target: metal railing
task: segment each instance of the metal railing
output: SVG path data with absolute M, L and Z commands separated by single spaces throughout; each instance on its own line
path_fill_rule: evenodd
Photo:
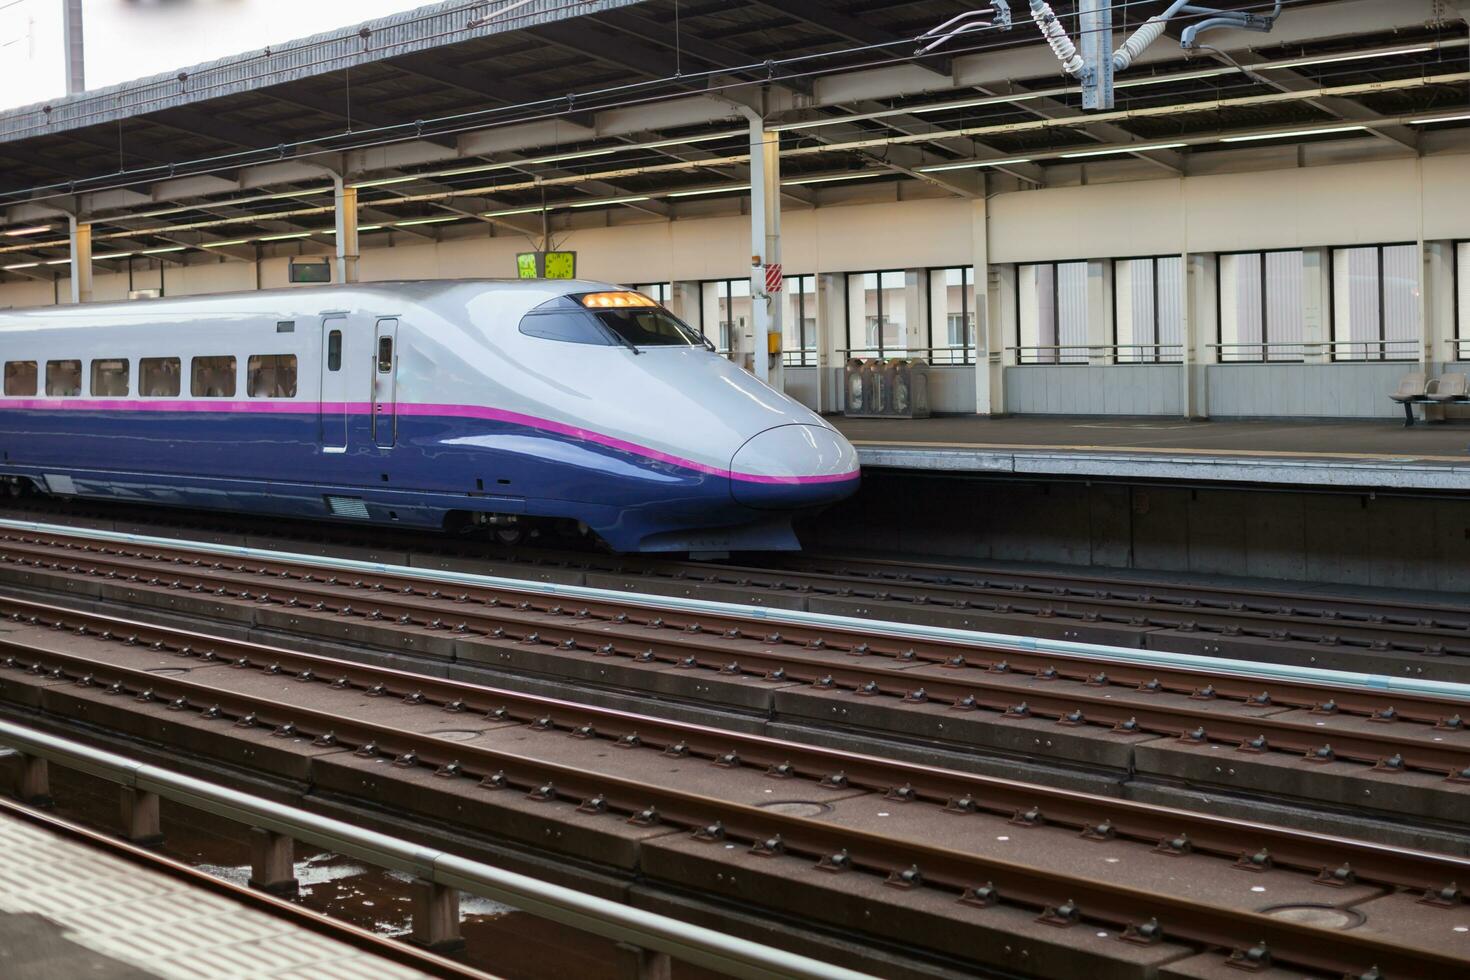
M 974 363 L 976 354 L 975 347 L 951 346 L 937 346 L 902 348 L 898 347 L 880 349 L 875 347 L 839 348 L 835 351 L 845 358 L 922 358 L 932 365 L 950 366 L 955 365 L 969 365 Z
M 385 870 L 404 872 L 433 886 L 467 892 L 573 928 L 741 978 L 826 978 L 858 980 L 866 975 L 592 895 L 204 781 L 11 722 L 0 720 L 0 742 L 24 756 L 29 766 L 38 759 L 113 782 L 134 793 L 155 795 L 216 816 L 313 845 Z
M 1101 344 L 1030 345 L 1006 347 L 1007 351 L 1015 353 L 1018 365 L 1075 365 L 1098 364 L 1178 363 L 1182 361 L 1183 345 L 1176 343 L 1126 344 L 1109 343 Z M 1175 352 L 1168 355 L 1165 351 Z
M 1238 342 L 1207 344 L 1207 348 L 1218 351 L 1221 363 L 1302 362 L 1309 358 L 1329 357 L 1333 362 L 1413 361 L 1419 359 L 1420 341 L 1416 339 L 1393 340 L 1306 340 Z

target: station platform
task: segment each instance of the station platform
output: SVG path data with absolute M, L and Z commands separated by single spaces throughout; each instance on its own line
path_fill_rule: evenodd
M 861 463 L 868 467 L 1061 477 L 1086 477 L 1221 483 L 1424 490 L 1470 490 L 1470 426 L 1454 423 L 1406 427 L 1393 420 L 1299 420 L 1194 421 L 1154 418 L 948 416 L 920 420 L 831 418 L 832 423 L 857 447 Z
M 328 978 L 413 978 L 446 975 L 417 969 L 364 947 L 375 939 L 360 933 L 364 943 L 345 942 L 346 929 L 271 898 L 237 894 L 242 890 L 222 882 L 206 882 L 200 873 L 106 839 L 6 802 L 0 809 L 0 973 L 10 980 L 102 977 L 114 980 L 215 977 Z

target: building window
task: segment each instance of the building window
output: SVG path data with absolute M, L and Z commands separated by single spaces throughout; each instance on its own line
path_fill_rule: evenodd
M 1419 246 L 1412 244 L 1338 248 L 1332 251 L 1333 310 L 1333 355 L 1335 360 L 1415 360 L 1419 357 L 1420 334 Z
M 251 355 L 247 363 L 247 392 L 249 397 L 292 398 L 297 394 L 297 357 L 293 354 L 279 355 Z
M 661 282 L 653 283 L 632 284 L 630 288 L 645 295 L 667 308 L 672 291 L 672 282 Z
M 34 396 L 37 392 L 37 361 L 10 361 L 5 363 L 4 376 L 4 394 L 8 396 Z
M 1303 356 L 1304 322 L 1303 289 L 1303 253 L 1299 250 L 1221 254 L 1219 261 L 1220 361 L 1228 362 L 1301 361 Z
M 714 342 L 719 352 L 729 355 L 737 338 L 744 333 L 750 322 L 752 311 L 749 279 L 727 279 L 702 282 L 699 327 L 701 335 Z
M 129 393 L 129 361 L 125 359 L 110 358 L 91 360 L 91 394 L 95 397 L 126 397 Z
M 232 356 L 193 357 L 191 365 L 191 394 L 195 397 L 234 397 L 236 392 L 236 358 Z
M 46 363 L 46 392 L 48 396 L 65 397 L 81 395 L 82 364 L 80 360 L 69 359 L 67 360 L 51 360 Z
M 1018 364 L 1087 363 L 1089 359 L 1088 340 L 1088 263 L 1083 261 L 1021 265 L 1018 271 L 1019 315 Z
M 812 275 L 797 275 L 785 277 L 781 296 L 783 323 L 783 341 L 784 363 L 790 366 L 804 366 L 816 364 L 816 277 Z
M 928 300 L 930 336 L 930 358 L 933 363 L 968 364 L 973 362 L 976 341 L 975 324 L 974 268 L 968 266 L 928 269 Z
M 1179 256 L 1146 257 L 1114 260 L 1114 283 L 1116 360 L 1120 363 L 1181 362 L 1183 333 L 1183 263 Z
M 1455 270 L 1454 276 L 1456 296 L 1456 333 L 1453 358 L 1457 360 L 1470 360 L 1470 241 L 1456 243 Z
M 900 270 L 847 274 L 848 346 L 851 357 L 883 357 L 907 354 L 907 308 L 905 300 L 905 273 Z
M 140 360 L 140 395 L 147 397 L 177 397 L 181 390 L 181 363 L 178 357 L 166 357 L 164 358 L 144 358 Z

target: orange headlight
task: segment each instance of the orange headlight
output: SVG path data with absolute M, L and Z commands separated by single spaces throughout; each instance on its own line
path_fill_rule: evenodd
M 635 291 L 618 291 L 586 294 L 580 298 L 584 307 L 594 309 L 605 308 L 656 307 L 657 303 L 653 299 Z

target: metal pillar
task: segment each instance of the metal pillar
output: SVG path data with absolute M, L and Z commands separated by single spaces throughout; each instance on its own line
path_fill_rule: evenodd
M 80 221 L 74 215 L 69 217 L 70 242 L 71 302 L 77 304 L 91 302 L 93 291 L 93 265 L 92 232 L 91 224 Z
M 64 26 L 65 63 L 67 78 L 66 95 L 72 95 L 85 91 L 85 85 L 82 0 L 65 0 Z
M 1217 362 L 1216 349 L 1210 346 L 1218 339 L 1217 297 L 1218 289 L 1218 258 L 1211 255 L 1183 252 L 1181 258 L 1183 299 L 1181 333 L 1181 372 L 1180 376 L 1182 416 L 1186 419 L 1208 417 L 1208 394 L 1206 384 L 1208 365 Z
M 783 308 L 779 294 L 765 291 L 767 266 L 779 266 L 781 262 L 781 218 L 779 134 L 765 130 L 764 119 L 750 111 L 751 227 L 751 287 L 754 348 L 751 352 L 755 377 L 779 390 L 783 390 L 784 378 L 781 351 Z
M 358 227 L 358 202 L 357 189 L 346 185 L 342 177 L 334 176 L 334 200 L 336 240 L 336 280 L 339 284 L 358 283 L 359 244 Z
M 1079 0 L 1079 31 L 1078 46 L 1085 63 L 1081 77 L 1083 105 L 1084 110 L 1109 110 L 1114 108 L 1113 62 L 1112 0 Z
M 971 304 L 975 319 L 974 333 L 975 353 L 975 395 L 976 413 L 980 415 L 1004 415 L 1003 357 L 1004 339 L 1000 323 L 1007 322 L 991 313 L 990 269 L 988 258 L 988 203 L 984 193 L 970 201 L 972 214 L 972 267 L 973 289 Z
M 1333 350 L 1330 344 L 1334 337 L 1332 318 L 1333 308 L 1333 287 L 1330 250 L 1326 248 L 1309 248 L 1303 250 L 1302 296 L 1303 314 L 1303 338 L 1306 343 L 1303 353 L 1304 363 L 1331 363 Z

